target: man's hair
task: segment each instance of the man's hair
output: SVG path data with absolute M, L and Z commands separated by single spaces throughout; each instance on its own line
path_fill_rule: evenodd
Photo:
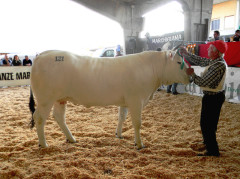
M 220 32 L 217 30 L 213 31 L 218 35 L 220 36 Z
M 236 30 L 235 33 L 239 33 L 240 31 L 240 30 Z

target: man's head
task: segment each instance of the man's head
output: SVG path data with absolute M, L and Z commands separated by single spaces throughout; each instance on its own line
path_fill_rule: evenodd
M 220 33 L 217 29 L 216 32 L 215 30 L 213 35 L 215 40 L 219 40 Z
M 19 60 L 19 59 L 18 55 L 14 55 L 14 59 L 13 57 L 14 60 Z
M 213 59 L 213 60 L 218 58 L 222 56 L 226 51 L 227 49 L 227 45 L 224 41 L 220 40 L 215 40 L 217 41 L 210 42 L 210 45 L 208 49 L 208 54 L 209 58 Z
M 235 32 L 235 36 L 238 36 L 239 38 L 240 34 L 240 30 L 236 30 Z

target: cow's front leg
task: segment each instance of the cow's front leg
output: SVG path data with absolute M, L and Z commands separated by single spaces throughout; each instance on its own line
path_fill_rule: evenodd
M 122 127 L 123 123 L 126 119 L 127 113 L 128 113 L 128 109 L 126 107 L 122 107 L 120 106 L 118 110 L 119 117 L 118 118 L 118 124 L 116 130 L 116 137 L 121 138 L 122 138 Z
M 142 143 L 140 134 L 141 122 L 141 117 L 142 105 L 138 104 L 140 105 L 134 105 L 130 107 L 129 108 L 132 120 L 133 128 L 134 126 L 135 138 L 135 142 L 137 146 L 138 149 L 141 149 L 145 147 Z
M 74 137 L 72 135 L 66 124 L 65 120 L 65 116 L 66 102 L 56 102 L 54 105 L 53 115 L 58 124 L 65 135 L 67 139 L 67 141 L 71 143 L 75 143 L 76 141 Z

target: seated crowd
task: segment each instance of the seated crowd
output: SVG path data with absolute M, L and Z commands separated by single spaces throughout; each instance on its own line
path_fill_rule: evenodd
M 14 55 L 13 59 L 8 57 L 9 56 L 5 55 L 5 58 L 1 59 L 0 64 L 0 66 L 32 66 L 32 60 L 30 59 L 29 58 L 26 54 L 25 59 L 23 59 L 23 61 L 20 60 L 18 56 L 19 55 Z

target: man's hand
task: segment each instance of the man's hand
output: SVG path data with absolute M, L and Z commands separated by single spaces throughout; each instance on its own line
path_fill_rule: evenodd
M 184 46 L 180 46 L 182 47 L 179 47 L 179 52 L 182 56 L 183 55 L 188 53 Z
M 192 68 L 187 68 L 186 72 L 188 76 L 189 75 L 192 75 L 194 73 L 194 69 Z

